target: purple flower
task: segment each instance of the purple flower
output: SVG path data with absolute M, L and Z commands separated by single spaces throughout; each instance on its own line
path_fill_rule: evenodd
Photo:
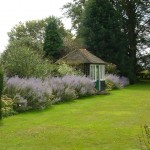
M 129 85 L 129 81 L 128 78 L 124 77 L 125 76 L 120 77 L 117 75 L 111 74 L 107 74 L 106 77 L 106 83 L 110 83 L 109 82 L 113 85 L 110 86 L 114 86 L 111 88 L 122 88 L 128 85 Z
M 67 75 L 63 77 L 48 77 L 42 80 L 43 79 L 35 78 L 20 78 L 16 76 L 11 78 L 6 81 L 6 88 L 5 92 L 11 97 L 13 98 L 17 95 L 19 95 L 21 99 L 26 99 L 28 103 L 28 105 L 32 106 L 33 108 L 44 104 L 50 101 L 53 103 L 60 101 L 70 100 L 75 99 L 82 96 L 95 94 L 95 85 L 92 81 L 92 80 L 83 76 Z

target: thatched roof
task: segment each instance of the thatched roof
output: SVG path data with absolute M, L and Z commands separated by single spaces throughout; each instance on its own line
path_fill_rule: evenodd
M 69 53 L 65 56 L 57 61 L 56 63 L 67 62 L 65 63 L 72 64 L 88 64 L 86 63 L 91 64 L 106 64 L 106 62 L 105 62 L 99 58 L 88 51 L 89 50 L 83 49 L 78 49 L 76 50 L 75 50 Z

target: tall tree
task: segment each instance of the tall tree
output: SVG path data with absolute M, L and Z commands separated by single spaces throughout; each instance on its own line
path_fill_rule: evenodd
M 61 33 L 58 31 L 60 31 L 59 24 L 60 23 L 57 18 L 56 19 L 53 15 L 52 17 L 49 17 L 48 22 L 48 24 L 45 29 L 45 36 L 43 49 L 45 53 L 45 56 L 48 57 L 52 58 L 55 62 L 60 56 L 60 49 L 63 45 L 63 41 Z
M 9 39 L 9 43 L 13 43 L 11 42 L 17 41 L 15 42 L 20 43 L 20 46 L 26 46 L 32 49 L 41 54 L 42 52 L 43 54 L 43 47 L 44 35 L 46 24 L 47 24 L 46 19 L 44 20 L 34 20 L 28 21 L 24 23 L 21 22 L 12 28 L 10 32 L 8 32 Z M 9 44 L 11 45 L 13 44 Z
M 146 0 L 110 0 L 116 9 L 121 14 L 124 26 L 124 31 L 125 31 L 128 38 L 128 53 L 130 60 L 129 70 L 130 74 L 129 75 L 131 83 L 135 83 L 136 81 L 137 63 L 137 53 L 140 52 L 141 52 L 140 46 L 147 45 L 150 38 L 148 35 L 150 34 L 150 2 L 149 2 Z
M 126 40 L 124 32 L 121 29 L 122 25 L 120 19 L 119 21 L 119 16 L 117 12 L 113 7 L 109 0 L 89 0 L 86 5 L 85 10 L 83 15 L 83 19 L 79 30 L 79 34 L 83 39 L 84 42 L 88 49 L 96 55 L 108 62 L 115 63 L 121 71 L 124 74 L 128 72 L 128 68 L 126 67 L 128 62 L 128 59 L 126 51 Z
M 136 82 L 137 62 L 137 57 L 142 57 L 143 54 L 145 50 L 149 52 L 150 53 L 149 49 L 146 49 L 149 47 L 150 39 L 150 12 L 150 2 L 147 0 L 107 0 L 112 4 L 114 9 L 120 14 L 119 21 L 122 25 L 122 30 L 126 35 L 127 42 L 125 42 L 126 46 L 127 46 L 126 50 L 127 56 L 129 63 L 126 69 L 128 70 L 128 76 L 130 79 L 131 84 Z M 67 17 L 70 17 L 72 21 L 73 25 L 76 24 L 75 20 L 77 20 L 77 32 L 80 28 L 81 20 L 84 10 L 84 8 L 87 2 L 92 1 L 93 0 L 89 0 L 85 1 L 84 5 L 80 6 L 82 1 L 78 0 L 74 0 L 73 3 L 71 3 L 67 5 L 66 4 L 64 8 L 66 11 Z M 75 4 L 76 1 L 76 6 Z M 79 13 L 76 12 L 81 12 Z
M 17 46 L 24 47 L 24 46 L 29 48 L 29 49 L 33 50 L 41 55 L 44 55 L 43 47 L 44 43 L 45 35 L 45 29 L 47 26 L 51 17 L 46 18 L 41 20 L 34 20 L 28 21 L 23 23 L 21 22 L 13 27 L 9 33 L 8 31 L 9 41 L 8 47 L 12 46 L 14 47 L 16 46 L 15 42 L 16 44 L 17 42 Z M 64 28 L 63 24 L 59 18 L 52 17 L 55 18 L 59 31 L 59 35 L 60 33 L 61 37 L 63 40 L 68 36 L 69 32 Z M 64 52 L 62 51 L 61 51 L 62 53 Z M 7 47 L 6 49 L 8 49 Z
M 46 25 L 47 21 L 46 23 L 46 19 L 42 19 L 44 20 L 33 20 L 25 22 L 26 23 L 19 22 L 19 24 L 18 24 L 12 28 L 10 32 L 8 32 L 9 40 L 11 41 L 16 40 L 22 37 L 32 37 L 32 39 L 37 41 L 40 40 L 38 41 L 43 41 L 44 39 L 43 35 L 44 29 Z

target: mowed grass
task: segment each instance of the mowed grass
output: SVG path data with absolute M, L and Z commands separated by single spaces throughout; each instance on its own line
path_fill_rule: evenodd
M 35 112 L 30 112 L 6 118 L 2 122 L 0 126 L 0 150 L 140 150 L 141 148 L 139 138 L 142 134 L 142 126 L 145 124 L 150 124 L 150 82 L 144 83 L 144 82 L 139 84 L 130 86 L 124 89 L 112 91 L 110 95 L 101 95 L 83 98 L 73 102 L 55 105 L 48 109 L 43 111 Z

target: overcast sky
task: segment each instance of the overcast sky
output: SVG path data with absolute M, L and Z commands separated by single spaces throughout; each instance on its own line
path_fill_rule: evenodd
M 0 52 L 3 52 L 7 43 L 8 39 L 7 32 L 9 32 L 11 29 L 13 27 L 21 21 L 22 22 L 23 22 L 31 20 L 35 20 L 45 18 L 49 16 L 54 15 L 58 17 L 62 17 L 62 12 L 60 8 L 62 8 L 62 6 L 68 2 L 72 2 L 72 0 L 1 0 L 0 7 Z M 63 23 L 68 30 L 71 26 L 70 20 L 68 19 L 63 19 Z

